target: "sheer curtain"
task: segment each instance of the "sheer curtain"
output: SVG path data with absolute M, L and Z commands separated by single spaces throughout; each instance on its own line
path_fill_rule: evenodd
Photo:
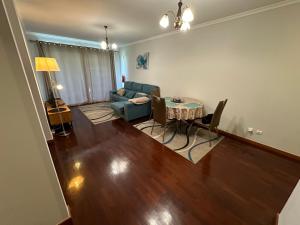
M 118 52 L 114 52 L 114 61 L 115 71 L 116 87 L 117 89 L 122 88 L 122 79 L 121 66 L 121 62 L 120 53 Z
M 80 104 L 88 102 L 87 94 L 85 84 L 85 79 L 84 68 L 83 64 L 82 57 L 78 48 L 72 48 L 65 46 L 52 45 L 48 45 L 45 49 L 45 55 L 47 56 L 56 58 L 57 61 L 60 67 L 60 72 L 55 72 L 55 78 L 58 84 L 61 84 L 63 87 L 63 89 L 59 91 L 61 98 L 68 104 L 72 105 L 76 104 Z
M 100 50 L 81 47 L 72 47 L 64 45 L 43 43 L 42 46 L 44 53 L 46 57 L 55 57 L 60 67 L 60 71 L 55 73 L 55 78 L 58 84 L 62 84 L 63 89 L 59 91 L 60 96 L 67 104 L 72 105 L 97 102 L 100 101 L 109 101 L 109 91 L 115 88 L 115 75 L 114 64 L 114 60 L 111 56 L 111 52 Z
M 82 49 L 85 64 L 86 72 L 86 78 L 88 94 L 89 102 L 105 101 L 109 99 L 109 92 L 113 87 L 112 75 L 110 57 L 107 52 L 90 49 Z

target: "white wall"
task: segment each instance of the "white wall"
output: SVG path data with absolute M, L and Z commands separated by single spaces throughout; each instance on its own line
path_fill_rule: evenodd
M 7 12 L 11 12 L 13 6 L 10 1 L 6 1 L 0 0 L 0 100 L 1 104 L 0 111 L 0 176 L 1 180 L 0 191 L 0 225 L 54 225 L 68 216 L 68 212 L 58 181 L 43 132 L 42 128 L 26 76 L 26 69 L 31 65 L 24 65 L 30 63 L 28 60 L 22 61 L 18 54 L 18 49 L 13 38 L 13 34 L 8 22 L 5 10 L 8 5 Z M 16 28 L 17 24 L 11 24 Z M 10 19 L 14 16 L 11 13 Z
M 203 101 L 207 112 L 212 112 L 219 101 L 225 98 L 229 99 L 223 115 L 221 129 L 300 156 L 300 121 L 299 117 L 300 107 L 300 3 L 291 5 L 236 19 L 192 30 L 186 33 L 179 33 L 121 48 L 121 57 L 123 65 L 122 72 L 128 72 L 129 80 L 160 85 L 162 96 L 184 96 L 197 98 Z M 135 68 L 137 55 L 146 52 L 150 52 L 150 59 L 149 70 L 139 70 Z M 253 127 L 264 132 L 262 136 L 246 134 L 247 127 Z
M 298 183 L 290 196 L 286 204 L 282 210 L 279 215 L 279 225 L 299 225 L 300 221 L 300 182 L 298 182 Z
M 36 76 L 41 74 L 35 74 L 33 69 L 31 60 L 29 56 L 27 44 L 19 19 L 17 15 L 12 1 L 6 1 L 6 9 L 8 13 L 9 20 L 13 30 L 13 34 L 16 41 L 18 50 L 24 63 L 23 65 L 26 72 L 27 77 L 30 87 L 35 103 L 36 107 L 43 130 L 46 140 L 52 140 L 53 136 L 50 129 L 46 114 L 44 105 L 41 96 L 37 82 Z

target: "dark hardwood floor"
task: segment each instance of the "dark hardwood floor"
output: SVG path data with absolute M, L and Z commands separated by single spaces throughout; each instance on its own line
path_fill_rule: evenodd
M 51 152 L 67 203 L 70 207 L 74 225 L 165 225 L 177 224 L 188 225 L 274 225 L 276 213 L 280 211 L 284 205 L 300 177 L 300 163 L 292 161 L 234 140 L 226 138 L 196 165 L 170 150 L 122 120 L 117 120 L 94 126 L 77 108 L 72 109 L 74 118 L 74 131 L 68 138 L 56 137 L 54 142 L 50 146 Z

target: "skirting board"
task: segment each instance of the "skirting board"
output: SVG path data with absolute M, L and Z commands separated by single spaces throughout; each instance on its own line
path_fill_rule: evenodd
M 256 142 L 252 140 L 247 139 L 225 131 L 221 130 L 219 130 L 219 133 L 222 134 L 222 135 L 236 140 L 247 143 L 260 149 L 277 155 L 283 157 L 299 162 L 300 162 L 300 157 L 296 155 L 291 154 L 275 148 Z
M 222 130 L 218 130 L 219 133 L 227 137 L 243 142 L 247 143 L 258 148 L 272 153 L 278 155 L 282 157 L 286 157 L 286 158 L 300 162 L 300 157 L 296 155 L 291 154 L 275 148 L 259 143 L 249 139 L 244 138 L 239 136 Z M 54 142 L 53 138 L 52 140 L 47 140 L 48 145 L 53 144 Z
M 47 140 L 47 144 L 49 145 L 53 143 L 54 143 L 54 139 L 50 139 L 52 140 Z
M 276 216 L 275 220 L 275 224 L 273 225 L 279 225 L 279 213 L 277 213 Z
M 56 225 L 73 225 L 73 222 L 71 217 L 68 218 Z

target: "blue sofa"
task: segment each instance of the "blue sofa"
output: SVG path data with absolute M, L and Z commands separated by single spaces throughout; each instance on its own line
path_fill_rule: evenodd
M 151 112 L 151 101 L 148 102 L 144 104 L 138 105 L 127 101 L 132 98 L 136 97 L 137 93 L 144 93 L 148 95 L 149 98 L 153 94 L 159 96 L 160 96 L 160 90 L 158 86 L 127 81 L 127 82 L 124 83 L 125 95 L 123 96 L 118 95 L 116 90 L 111 91 L 110 93 L 111 107 L 119 116 L 123 118 L 127 121 L 130 121 L 139 118 L 149 116 Z

